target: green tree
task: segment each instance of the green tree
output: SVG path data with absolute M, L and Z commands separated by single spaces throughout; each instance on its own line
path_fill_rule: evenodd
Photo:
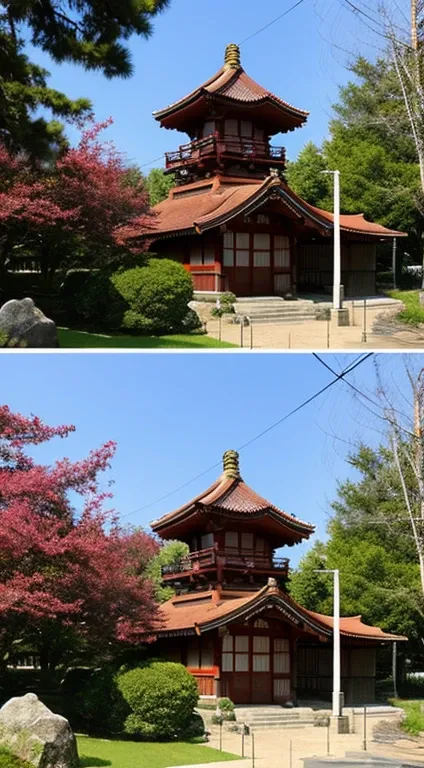
M 48 160 L 67 146 L 61 120 L 75 122 L 89 116 L 91 112 L 90 102 L 86 99 L 71 100 L 59 91 L 48 87 L 47 81 L 49 73 L 44 69 L 30 62 L 23 50 L 23 42 L 13 36 L 0 15 L 0 140 L 12 153 L 18 153 L 22 150 L 33 158 Z M 36 113 L 41 109 L 48 110 L 52 116 L 51 121 Z
M 146 576 L 154 582 L 155 594 L 157 600 L 162 603 L 169 599 L 175 594 L 173 588 L 168 586 L 163 586 L 162 581 L 162 566 L 172 566 L 181 562 L 182 559 L 187 556 L 189 549 L 188 545 L 182 542 L 172 540 L 163 544 L 158 554 L 152 558 L 147 567 Z
M 148 37 L 152 32 L 151 22 L 154 16 L 169 5 L 169 0 L 110 0 L 106 3 L 93 0 L 64 0 L 60 3 L 56 0 L 24 0 L 3 0 L 0 4 L 8 21 L 12 34 L 16 36 L 17 30 L 24 25 L 29 30 L 32 44 L 47 52 L 55 61 L 61 63 L 65 61 L 81 64 L 87 69 L 99 70 L 108 77 L 120 76 L 129 77 L 132 73 L 132 66 L 128 46 L 124 43 L 133 35 Z
M 147 190 L 149 195 L 150 203 L 153 206 L 160 202 L 168 197 L 169 190 L 175 185 L 175 179 L 173 175 L 166 175 L 163 170 L 154 167 L 145 178 L 145 187 Z
M 330 183 L 328 176 L 322 173 L 327 167 L 326 161 L 321 151 L 313 142 L 308 142 L 300 153 L 296 161 L 288 164 L 286 175 L 289 184 L 297 194 L 314 206 L 323 207 L 327 204 L 332 207 Z
M 320 149 L 308 143 L 295 162 L 289 165 L 288 180 L 294 190 L 312 204 L 331 210 L 333 205 L 328 180 L 320 182 L 320 171 L 325 168 L 332 170 L 339 169 L 341 173 L 341 210 L 345 213 L 364 213 L 366 217 L 389 227 L 407 231 L 410 236 L 407 247 L 417 260 L 421 259 L 421 240 L 424 229 L 424 219 L 421 213 L 422 207 L 419 168 L 399 81 L 390 58 L 381 58 L 372 64 L 360 56 L 351 67 L 353 79 L 339 90 L 339 101 L 333 106 L 335 117 L 330 121 L 329 136 Z M 308 163 L 311 169 L 308 176 Z
M 325 613 L 332 612 L 332 588 L 331 577 L 314 573 L 316 568 L 339 568 L 340 574 L 342 615 L 361 615 L 365 623 L 381 626 L 385 630 L 407 635 L 411 639 L 410 648 L 421 654 L 424 629 L 424 605 L 420 584 L 419 565 L 407 518 L 399 475 L 391 450 L 382 444 L 376 451 L 363 445 L 349 458 L 349 463 L 360 474 L 357 481 L 349 480 L 338 484 L 338 496 L 332 506 L 334 514 L 328 525 L 328 541 L 324 544 L 320 542 L 303 558 L 291 581 L 291 593 L 295 599 L 310 609 Z M 405 467 L 407 480 L 412 492 L 416 483 L 411 470 Z

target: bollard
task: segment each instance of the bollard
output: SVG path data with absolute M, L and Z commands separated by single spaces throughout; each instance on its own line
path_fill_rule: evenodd
M 220 744 L 219 748 L 221 752 L 222 750 L 222 732 L 223 722 L 221 718 L 220 725 Z
M 219 341 L 223 340 L 222 339 L 222 317 L 220 314 L 219 319 Z
M 289 743 L 289 768 L 292 768 L 292 741 L 290 738 Z
M 331 348 L 330 347 L 330 318 L 328 318 L 327 321 L 327 349 Z
M 251 735 L 252 745 L 252 768 L 255 768 L 255 751 L 254 738 L 254 734 L 253 730 Z
M 328 718 L 327 729 L 327 756 L 331 755 L 330 754 L 330 718 Z
M 291 349 L 291 333 L 289 333 L 288 336 L 288 349 Z
M 243 348 L 243 342 L 244 324 L 244 316 L 240 316 L 240 347 Z
M 242 750 L 242 758 L 246 757 L 245 756 L 245 731 L 246 727 L 244 722 L 243 724 L 242 737 L 242 747 L 241 752 Z
M 366 315 L 366 297 L 364 300 L 364 305 L 363 324 L 363 330 L 362 337 L 361 341 L 364 343 L 367 342 L 367 338 Z
M 249 319 L 250 323 L 250 349 L 253 349 L 253 325 L 250 317 Z
M 366 708 L 364 705 L 364 711 L 363 730 L 363 747 L 364 751 L 367 751 L 367 729 L 366 712 Z

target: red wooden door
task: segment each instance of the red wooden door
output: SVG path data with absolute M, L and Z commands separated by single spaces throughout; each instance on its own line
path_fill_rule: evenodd
M 272 685 L 271 662 L 271 654 L 270 652 L 271 640 L 269 636 L 261 635 L 254 635 L 252 638 L 252 703 L 272 703 Z
M 267 233 L 255 233 L 252 237 L 252 248 L 250 254 L 251 276 L 252 288 L 251 292 L 253 296 L 268 296 L 273 294 L 271 258 L 271 235 Z

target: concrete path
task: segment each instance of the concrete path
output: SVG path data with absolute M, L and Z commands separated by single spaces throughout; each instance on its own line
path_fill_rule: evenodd
M 367 742 L 367 751 L 364 750 L 364 738 L 361 725 L 361 716 L 354 719 L 355 733 L 345 734 L 330 733 L 329 746 L 327 728 L 323 727 L 285 728 L 281 730 L 270 730 L 256 731 L 254 735 L 254 763 L 252 757 L 252 736 L 246 736 L 244 742 L 245 759 L 231 762 L 232 768 L 303 768 L 303 759 L 308 758 L 323 758 L 329 755 L 334 758 L 344 759 L 347 753 L 362 753 L 365 759 L 373 755 L 410 763 L 424 764 L 424 739 L 403 739 L 387 744 L 372 742 L 372 728 L 381 722 L 379 717 L 373 717 L 369 722 Z M 242 735 L 222 730 L 222 750 L 242 756 Z M 208 746 L 220 749 L 219 727 L 212 727 Z M 223 768 L 223 763 L 218 762 L 206 764 L 211 768 Z
M 253 349 L 258 350 L 276 349 L 283 350 L 303 350 L 348 349 L 352 350 L 373 349 L 400 349 L 405 350 L 424 349 L 424 332 L 406 328 L 392 335 L 375 334 L 367 330 L 366 341 L 363 341 L 363 329 L 359 326 L 355 326 L 329 328 L 326 321 L 313 320 L 297 324 L 261 324 L 253 325 Z M 221 323 L 221 340 L 241 346 L 241 333 L 240 326 L 236 324 Z M 214 319 L 207 323 L 208 335 L 216 339 L 219 338 L 219 322 Z M 249 327 L 244 327 L 243 332 L 243 348 L 249 351 L 251 343 L 251 332 Z

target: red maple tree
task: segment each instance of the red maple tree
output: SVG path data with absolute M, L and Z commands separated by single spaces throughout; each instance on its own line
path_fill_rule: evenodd
M 115 450 L 115 444 L 109 441 L 80 462 L 63 459 L 50 466 L 37 464 L 30 454 L 35 446 L 57 437 L 66 438 L 74 427 L 48 427 L 36 417 L 26 418 L 2 405 L 0 409 L 0 655 L 4 660 L 18 642 L 29 640 L 40 654 L 45 665 L 56 663 L 71 652 L 95 653 L 97 657 L 108 657 L 119 647 L 146 640 L 155 627 L 156 611 L 152 584 L 144 575 L 146 564 L 158 551 L 157 543 L 141 530 L 125 530 L 120 527 L 115 514 L 104 509 L 111 492 L 101 490 L 99 477 L 109 466 Z
M 125 253 L 122 248 L 123 243 L 116 233 L 133 220 L 147 223 L 151 215 L 147 193 L 140 178 L 132 173 L 123 156 L 112 143 L 102 143 L 99 138 L 101 133 L 112 121 L 108 120 L 94 125 L 83 131 L 78 147 L 69 149 L 49 168 L 33 168 L 25 158 L 14 158 L 4 146 L 0 146 L 0 223 L 3 231 L 0 240 L 0 261 L 3 265 L 21 249 L 26 248 L 39 259 L 44 276 L 52 278 L 59 267 L 72 266 L 99 267 L 111 263 L 125 261 Z

